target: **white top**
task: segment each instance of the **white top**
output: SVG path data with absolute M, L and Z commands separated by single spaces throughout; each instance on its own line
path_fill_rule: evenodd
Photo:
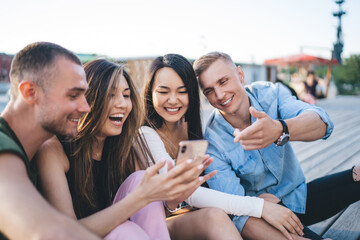
M 246 215 L 255 217 L 260 218 L 262 212 L 264 201 L 263 199 L 255 197 L 233 195 L 207 188 L 199 187 L 189 198 L 184 201 L 192 207 L 202 208 L 209 207 L 215 207 L 219 208 L 223 210 L 228 214 L 241 216 L 242 215 Z M 161 159 L 171 160 L 175 165 L 175 162 L 167 152 L 163 142 L 158 134 L 155 130 L 151 128 L 143 125 L 140 129 L 140 133 L 142 134 L 148 145 L 150 151 L 155 161 L 159 161 Z M 167 165 L 160 170 L 160 173 L 163 173 L 167 171 Z

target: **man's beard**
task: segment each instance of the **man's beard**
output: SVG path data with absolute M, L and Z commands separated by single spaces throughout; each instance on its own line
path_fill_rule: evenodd
M 54 134 L 58 136 L 62 136 L 71 139 L 77 136 L 77 128 L 68 123 L 67 117 L 64 116 L 63 119 L 59 120 L 51 119 L 52 115 L 50 114 L 45 110 L 43 110 L 40 115 L 40 119 L 42 128 L 46 131 L 50 133 Z
M 77 131 L 76 130 L 72 131 L 69 129 L 67 129 L 59 123 L 51 122 L 47 122 L 42 125 L 43 129 L 46 130 L 46 131 L 61 137 L 64 138 L 72 139 L 72 138 L 76 137 L 77 133 Z

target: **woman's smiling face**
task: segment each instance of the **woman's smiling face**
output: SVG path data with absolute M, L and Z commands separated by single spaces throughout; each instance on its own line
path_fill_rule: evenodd
M 168 67 L 164 67 L 157 71 L 154 81 L 153 85 L 152 92 L 153 105 L 156 112 L 163 118 L 165 122 L 174 123 L 180 120 L 185 114 L 188 108 L 189 100 L 188 93 L 186 88 L 181 78 L 173 69 Z
M 118 79 L 117 88 L 112 90 L 109 105 L 108 113 L 108 117 L 103 126 L 101 132 L 101 136 L 115 136 L 121 134 L 123 125 L 132 109 L 132 104 L 130 96 L 131 92 L 128 84 L 124 76 L 122 74 Z

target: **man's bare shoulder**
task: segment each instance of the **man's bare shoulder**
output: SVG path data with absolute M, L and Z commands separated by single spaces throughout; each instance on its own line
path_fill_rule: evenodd
M 56 136 L 54 136 L 43 143 L 39 149 L 36 155 L 36 158 L 38 169 L 43 168 L 47 168 L 51 165 L 59 165 L 59 163 L 66 172 L 67 172 L 69 168 L 69 160 L 66 155 L 65 153 L 62 145 Z
M 47 140 L 43 143 L 39 149 L 39 151 L 63 151 L 63 148 L 60 142 L 56 136 L 53 136 L 53 137 Z
M 0 155 L 0 175 L 3 176 L 10 176 L 15 173 L 22 174 L 25 176 L 27 175 L 26 171 L 26 167 L 24 162 L 17 154 L 9 152 L 1 152 Z

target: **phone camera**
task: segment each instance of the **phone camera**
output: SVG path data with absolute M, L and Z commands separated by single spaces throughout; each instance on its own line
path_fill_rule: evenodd
M 181 149 L 181 153 L 184 153 L 186 150 L 186 146 L 183 146 Z

